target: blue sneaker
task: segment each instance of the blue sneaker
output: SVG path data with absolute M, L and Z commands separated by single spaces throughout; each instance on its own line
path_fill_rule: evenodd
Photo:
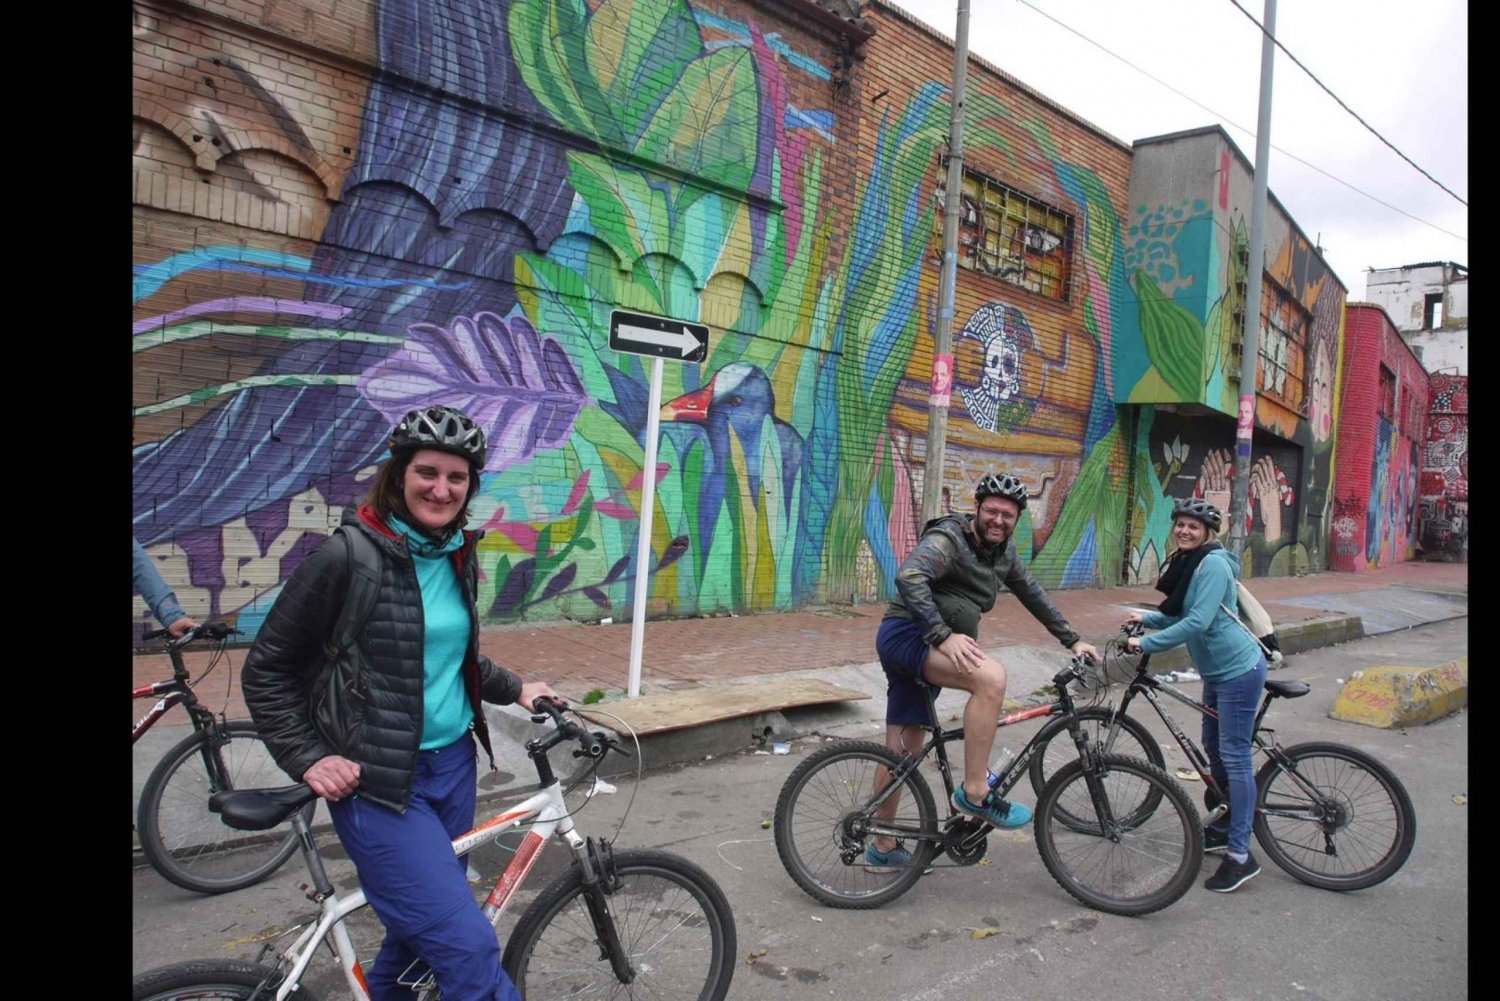
M 1023 804 L 1009 802 L 999 797 L 992 790 L 985 798 L 982 804 L 977 806 L 970 801 L 961 784 L 955 791 L 952 797 L 953 806 L 962 813 L 974 817 L 1000 829 L 1014 829 L 1026 826 L 1032 819 L 1032 810 Z
M 899 844 L 889 852 L 881 852 L 872 841 L 866 848 L 864 868 L 868 872 L 877 874 L 894 872 L 911 866 L 914 860 L 909 850 Z M 933 871 L 932 864 L 928 864 L 923 869 L 923 876 Z

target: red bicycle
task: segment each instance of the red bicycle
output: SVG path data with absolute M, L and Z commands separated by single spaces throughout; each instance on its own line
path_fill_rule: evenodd
M 186 707 L 194 732 L 170 748 L 150 773 L 141 794 L 135 825 L 144 856 L 161 875 L 178 886 L 201 893 L 220 893 L 242 888 L 265 879 L 297 850 L 296 833 L 289 822 L 273 830 L 249 835 L 230 829 L 209 808 L 209 799 L 216 792 L 278 784 L 286 780 L 249 719 L 228 720 L 202 704 L 193 689 L 224 660 L 229 637 L 239 632 L 224 623 L 206 623 L 164 644 L 173 668 L 173 678 L 132 690 L 134 699 L 157 698 L 154 707 L 133 726 L 132 745 L 177 704 Z M 191 679 L 181 651 L 198 639 L 217 641 L 219 645 L 196 683 Z M 146 640 L 170 637 L 165 629 L 145 633 Z M 300 815 L 310 824 L 315 804 L 309 804 Z

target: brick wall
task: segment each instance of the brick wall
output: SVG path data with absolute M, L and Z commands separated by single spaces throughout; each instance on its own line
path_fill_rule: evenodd
M 1349 571 L 1377 568 L 1412 558 L 1415 552 L 1418 506 L 1418 443 L 1425 441 L 1430 389 L 1425 371 L 1381 308 L 1364 304 L 1347 306 L 1345 354 L 1343 361 L 1343 405 L 1339 437 L 1330 569 Z M 1396 387 L 1394 413 L 1382 414 L 1382 368 L 1394 375 Z

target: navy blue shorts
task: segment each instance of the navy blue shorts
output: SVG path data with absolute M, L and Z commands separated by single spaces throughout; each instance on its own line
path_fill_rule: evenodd
M 888 682 L 886 721 L 888 725 L 930 725 L 934 722 L 928 698 L 935 700 L 941 689 L 937 686 L 924 687 L 917 682 L 923 678 L 922 669 L 931 648 L 923 637 L 920 627 L 913 621 L 891 618 L 882 621 L 877 634 L 877 653 Z

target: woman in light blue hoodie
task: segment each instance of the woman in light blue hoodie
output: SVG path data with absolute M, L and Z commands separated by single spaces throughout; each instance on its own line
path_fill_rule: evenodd
M 1261 872 L 1250 850 L 1256 790 L 1251 758 L 1254 721 L 1269 669 L 1260 647 L 1228 610 L 1237 608 L 1236 583 L 1240 570 L 1231 555 L 1215 540 L 1223 519 L 1220 510 L 1198 497 L 1175 501 L 1173 533 L 1177 547 L 1156 587 L 1167 595 L 1158 612 L 1132 613 L 1126 623 L 1138 622 L 1159 632 L 1127 641 L 1131 652 L 1159 653 L 1185 643 L 1203 682 L 1203 702 L 1217 711 L 1217 718 L 1204 716 L 1201 741 L 1209 757 L 1214 778 L 1230 795 L 1230 811 L 1205 829 L 1205 853 L 1226 853 L 1218 871 L 1204 883 L 1209 890 L 1230 893 Z

